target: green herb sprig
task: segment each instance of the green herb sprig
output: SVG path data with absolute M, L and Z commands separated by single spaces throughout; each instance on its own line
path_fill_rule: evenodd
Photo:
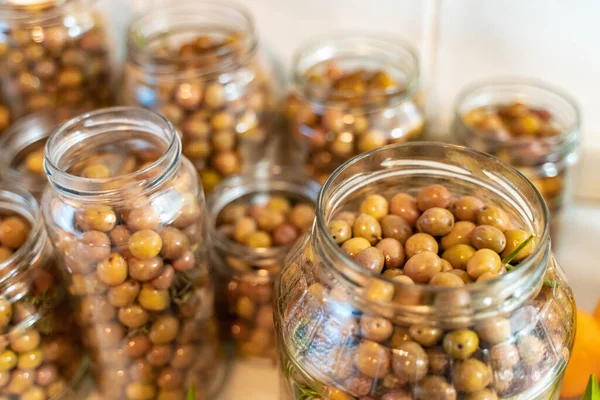
M 196 392 L 195 385 L 194 381 L 192 381 L 189 386 L 186 397 L 186 400 L 196 400 Z
M 511 271 L 516 267 L 510 264 L 518 254 L 521 250 L 522 250 L 533 240 L 534 236 L 535 235 L 530 235 L 527 239 L 520 244 L 517 248 L 501 261 L 504 263 L 508 271 Z
M 591 375 L 585 392 L 583 398 L 582 396 L 582 400 L 600 400 L 600 388 L 599 386 L 595 375 Z

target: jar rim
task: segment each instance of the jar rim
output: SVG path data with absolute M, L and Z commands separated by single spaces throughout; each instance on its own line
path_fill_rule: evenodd
M 550 256 L 549 223 L 549 212 L 541 194 L 533 184 L 517 169 L 493 156 L 483 152 L 456 145 L 432 142 L 412 142 L 388 145 L 354 157 L 335 170 L 328 178 L 324 184 L 317 199 L 316 222 L 313 228 L 313 234 L 319 238 L 319 245 L 324 244 L 326 253 L 333 254 L 336 259 L 341 259 L 344 265 L 348 266 L 351 277 L 341 272 L 342 276 L 352 284 L 356 284 L 354 279 L 358 279 L 364 282 L 372 280 L 383 281 L 403 290 L 417 289 L 427 295 L 446 293 L 468 293 L 472 298 L 477 294 L 485 294 L 492 288 L 502 288 L 508 284 L 518 288 L 518 283 L 525 281 L 532 275 L 536 274 L 536 279 L 542 276 Z M 542 231 L 534 251 L 511 272 L 492 280 L 481 282 L 476 282 L 460 287 L 444 287 L 421 284 L 412 285 L 396 281 L 391 278 L 366 269 L 358 264 L 353 258 L 343 252 L 338 245 L 328 233 L 326 217 L 323 211 L 329 201 L 328 192 L 343 172 L 353 165 L 385 152 L 398 151 L 403 149 L 415 152 L 430 150 L 451 151 L 464 155 L 469 158 L 491 163 L 500 168 L 497 174 L 503 176 L 510 174 L 520 181 L 534 195 L 534 199 L 523 199 L 529 202 L 535 201 L 541 209 L 542 219 Z M 395 303 L 387 302 L 385 306 L 395 309 L 406 307 L 412 310 L 415 306 L 405 306 Z M 337 203 L 342 201 L 349 194 L 345 191 Z M 351 182 L 354 188 L 357 182 Z
M 324 53 L 328 46 L 338 46 L 347 43 L 360 47 L 343 55 L 347 57 L 352 56 L 365 55 L 370 47 L 374 48 L 387 45 L 395 50 L 394 56 L 398 56 L 401 51 L 407 59 L 409 64 L 409 71 L 406 75 L 407 86 L 398 85 L 390 89 L 371 89 L 362 97 L 371 96 L 389 96 L 393 103 L 401 102 L 415 95 L 419 87 L 420 75 L 419 56 L 414 47 L 408 42 L 393 35 L 369 32 L 359 33 L 355 31 L 338 31 L 336 32 L 314 37 L 303 43 L 294 53 L 292 60 L 291 80 L 294 85 L 306 98 L 320 102 L 327 101 L 332 94 L 341 98 L 356 97 L 353 92 L 341 89 L 332 89 L 322 90 L 319 84 L 311 83 L 305 72 L 301 67 L 302 61 L 311 54 L 321 51 Z M 336 59 L 334 58 L 326 58 L 318 62 Z
M 160 114 L 143 108 L 123 106 L 105 108 L 85 113 L 71 119 L 60 126 L 47 140 L 44 152 L 44 168 L 50 184 L 61 193 L 67 193 L 71 196 L 76 197 L 111 195 L 135 188 L 147 190 L 161 184 L 165 180 L 174 174 L 181 159 L 181 141 L 175 128 L 170 121 Z M 99 126 L 103 127 L 95 135 L 104 135 L 110 133 L 114 129 L 101 119 L 109 116 L 114 118 L 114 122 L 125 127 L 136 127 L 154 136 L 164 135 L 163 139 L 166 145 L 164 150 L 160 157 L 144 168 L 127 174 L 106 178 L 87 178 L 72 174 L 59 166 L 58 161 L 73 146 L 79 144 L 85 134 L 82 130 L 95 128 Z M 64 138 L 72 131 L 79 133 L 76 138 Z
M 45 6 L 37 9 L 33 9 L 29 6 L 24 5 L 22 6 L 15 4 L 10 0 L 0 0 L 0 10 L 5 18 L 11 21 L 30 24 L 50 24 L 61 16 L 67 13 L 85 9 L 95 4 L 100 0 L 66 0 L 62 1 L 54 0 L 39 1 Z
M 487 78 L 472 82 L 462 89 L 455 99 L 454 116 L 455 123 L 467 132 L 471 132 L 492 145 L 512 146 L 516 147 L 529 144 L 533 142 L 563 149 L 567 152 L 574 149 L 578 145 L 580 140 L 581 112 L 580 108 L 576 100 L 566 91 L 545 81 L 529 77 L 515 75 L 515 76 L 506 75 Z M 519 87 L 537 90 L 546 95 L 554 96 L 563 102 L 563 106 L 569 107 L 573 116 L 572 120 L 560 135 L 541 138 L 511 138 L 507 140 L 497 139 L 487 136 L 480 135 L 478 131 L 470 127 L 464 122 L 463 117 L 464 113 L 461 107 L 469 98 L 478 92 L 483 92 L 496 90 L 507 87 Z
M 172 66 L 177 65 L 183 61 L 199 61 L 217 55 L 224 60 L 213 67 L 207 67 L 197 66 L 193 68 L 186 68 L 186 72 L 194 71 L 200 74 L 209 74 L 243 65 L 249 62 L 258 47 L 258 41 L 254 19 L 248 8 L 237 2 L 229 0 L 219 1 L 205 1 L 184 0 L 143 12 L 128 25 L 126 37 L 126 46 L 129 60 L 138 66 L 153 66 L 153 73 L 166 75 L 174 72 Z M 243 40 L 241 48 L 245 49 L 244 57 L 236 57 L 237 48 L 230 46 L 220 46 L 213 50 L 184 59 L 178 56 L 158 56 L 148 52 L 148 38 L 156 33 L 144 36 L 140 31 L 151 22 L 169 15 L 178 16 L 202 15 L 207 12 L 214 12 L 226 17 L 238 18 L 242 22 Z M 216 21 L 212 20 L 201 22 L 212 29 L 216 26 Z M 168 32 L 169 26 L 163 28 L 164 32 Z M 195 30 L 202 26 L 198 25 Z

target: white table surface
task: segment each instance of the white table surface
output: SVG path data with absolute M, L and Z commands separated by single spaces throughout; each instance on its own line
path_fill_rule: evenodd
M 579 307 L 591 312 L 600 298 L 600 204 L 576 204 L 566 212 L 560 239 L 560 247 L 556 249 L 556 256 L 565 271 L 576 297 Z M 258 365 L 251 363 L 238 362 L 233 365 L 231 373 L 220 400 L 278 400 L 278 376 L 275 368 L 267 365 Z

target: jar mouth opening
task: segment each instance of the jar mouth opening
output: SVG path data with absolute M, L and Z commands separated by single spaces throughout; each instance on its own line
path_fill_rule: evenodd
M 550 147 L 563 147 L 570 149 L 578 145 L 580 138 L 579 132 L 581 124 L 581 114 L 580 109 L 576 101 L 570 94 L 559 88 L 540 80 L 518 76 L 501 76 L 477 81 L 470 84 L 459 93 L 455 101 L 456 106 L 454 112 L 455 123 L 459 124 L 465 131 L 470 132 L 490 144 L 498 146 L 511 147 L 517 147 L 529 145 L 535 143 L 546 145 Z M 463 117 L 468 112 L 478 107 L 485 106 L 496 106 L 513 101 L 520 101 L 527 105 L 537 105 L 555 109 L 552 117 L 562 119 L 560 126 L 561 135 L 547 137 L 521 137 L 505 139 L 494 138 L 466 124 Z M 507 100 L 489 102 L 490 95 L 496 92 L 500 93 Z
M 238 176 L 229 177 L 218 185 L 208 197 L 207 202 L 209 235 L 216 249 L 232 256 L 251 262 L 266 263 L 270 261 L 276 261 L 283 262 L 283 259 L 295 244 L 265 248 L 254 248 L 240 244 L 218 231 L 217 226 L 219 214 L 226 206 L 246 197 L 250 198 L 259 195 L 267 195 L 275 193 L 281 195 L 286 195 L 314 204 L 316 199 L 319 188 L 319 184 L 302 175 L 294 174 L 292 170 L 282 169 L 280 167 L 264 164 L 258 166 L 253 172 Z M 249 273 L 258 271 L 247 271 Z
M 350 273 L 341 273 L 352 282 L 365 282 L 369 280 L 380 280 L 391 284 L 396 288 L 407 290 L 416 290 L 425 294 L 454 293 L 459 292 L 468 293 L 475 297 L 485 295 L 492 287 L 504 292 L 502 288 L 507 283 L 521 282 L 534 272 L 539 271 L 545 266 L 549 251 L 549 212 L 541 194 L 533 184 L 521 173 L 513 167 L 488 154 L 456 145 L 422 142 L 413 142 L 389 145 L 360 155 L 348 161 L 334 171 L 326 181 L 317 199 L 316 220 L 315 228 L 329 254 L 334 254 L 335 259 L 341 259 Z M 463 180 L 475 185 L 482 185 L 479 177 L 475 177 L 465 168 L 459 166 L 469 160 L 494 166 L 481 172 L 489 176 L 489 181 L 485 183 L 485 189 L 499 194 L 504 190 L 515 190 L 515 186 L 505 178 L 508 176 L 518 181 L 519 185 L 527 188 L 527 194 L 520 194 L 518 198 L 512 198 L 515 207 L 525 214 L 529 204 L 533 204 L 541 210 L 541 219 L 538 231 L 535 235 L 537 241 L 535 250 L 512 271 L 493 280 L 472 283 L 461 287 L 444 287 L 421 284 L 410 285 L 366 269 L 344 252 L 328 233 L 327 222 L 340 209 L 337 209 L 352 193 L 370 185 L 374 182 L 392 178 L 396 180 L 400 177 L 394 169 L 400 166 L 414 166 L 421 173 L 443 173 L 448 180 Z M 431 152 L 438 154 L 452 154 L 455 163 L 442 170 L 445 164 L 417 159 L 419 155 Z M 379 166 L 381 170 L 364 174 L 356 173 L 353 178 L 348 179 L 342 176 L 346 171 L 353 169 L 359 170 L 358 166 L 371 159 L 378 160 L 369 164 L 375 167 Z M 407 159 L 392 158 L 397 153 L 407 154 Z M 494 189 L 494 185 L 503 185 L 498 189 Z M 533 224 L 533 214 L 528 216 Z M 531 232 L 535 232 L 534 226 L 530 226 Z M 366 180 L 375 176 L 376 180 Z M 450 162 L 444 158 L 443 163 Z M 413 171 L 408 171 L 407 176 Z
M 387 97 L 387 102 L 394 103 L 402 101 L 415 95 L 418 89 L 420 76 L 419 59 L 416 50 L 408 43 L 400 39 L 390 36 L 366 33 L 361 35 L 354 32 L 339 32 L 314 38 L 302 45 L 295 53 L 293 57 L 292 81 L 298 91 L 308 99 L 320 102 L 330 102 L 344 104 L 349 101 L 357 99 L 362 100 L 373 98 Z M 364 94 L 357 95 L 355 91 L 336 88 L 329 88 L 310 80 L 308 72 L 317 65 L 337 61 L 342 62 L 349 62 L 353 70 L 365 65 L 376 63 L 376 67 L 380 68 L 399 79 L 395 86 L 383 89 L 367 89 Z M 364 103 L 382 104 L 381 100 Z
M 254 20 L 247 8 L 237 3 L 228 1 L 220 2 L 205 1 L 199 2 L 188 0 L 174 3 L 142 14 L 128 27 L 126 44 L 130 60 L 140 67 L 152 67 L 155 74 L 170 74 L 176 72 L 195 72 L 206 74 L 225 70 L 247 64 L 254 54 L 258 46 Z M 154 54 L 157 45 L 163 45 L 168 42 L 182 44 L 182 40 L 198 34 L 204 34 L 222 37 L 234 34 L 238 36 L 234 43 L 224 43 L 205 50 L 200 54 L 182 56 L 178 54 Z M 220 62 L 210 62 L 217 56 Z M 184 66 L 186 70 L 180 71 L 176 69 Z
M 99 0 L 0 0 L 0 10 L 6 19 L 13 22 L 23 23 L 27 25 L 43 24 L 52 25 L 58 25 L 63 23 L 59 18 L 65 14 L 84 10 L 95 5 Z
M 82 114 L 62 124 L 47 140 L 44 152 L 44 169 L 51 185 L 61 192 L 68 193 L 73 196 L 108 195 L 136 189 L 147 190 L 158 185 L 173 174 L 179 162 L 181 153 L 181 142 L 176 130 L 170 121 L 163 116 L 150 110 L 133 107 L 111 107 Z M 161 155 L 149 165 L 137 171 L 106 178 L 89 178 L 69 173 L 69 165 L 64 165 L 64 158 L 73 157 L 85 157 L 85 155 L 69 154 L 69 152 L 79 150 L 83 141 L 97 139 L 103 136 L 135 130 L 162 142 Z M 113 144 L 119 138 L 115 138 L 109 143 Z

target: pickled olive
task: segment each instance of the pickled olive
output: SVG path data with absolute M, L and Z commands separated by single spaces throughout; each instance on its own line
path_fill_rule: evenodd
M 415 255 L 420 253 L 426 251 L 432 252 L 437 254 L 439 250 L 439 246 L 436 240 L 431 235 L 424 233 L 416 233 L 409 238 L 406 242 L 405 247 L 406 257 L 409 259 Z
M 309 230 L 313 223 L 315 216 L 315 212 L 314 207 L 307 204 L 297 204 L 291 211 L 289 215 L 289 222 L 297 227 L 301 232 L 305 232 Z
M 339 220 L 347 222 L 350 226 L 352 226 L 357 218 L 358 214 L 348 211 L 343 211 L 336 214 L 334 220 Z
M 368 214 L 378 220 L 379 220 L 388 215 L 389 209 L 389 204 L 387 200 L 383 196 L 379 195 L 368 195 L 362 202 L 359 209 L 360 213 Z
M 502 258 L 508 257 L 510 255 L 523 243 L 528 239 L 531 235 L 525 231 L 520 229 L 515 229 L 513 230 L 509 230 L 505 232 L 506 246 L 501 254 Z M 525 247 L 516 254 L 512 260 L 514 262 L 520 262 L 533 253 L 536 245 L 534 237 Z
M 412 233 L 412 229 L 410 225 L 401 217 L 396 215 L 391 214 L 383 217 L 380 222 L 382 230 L 382 234 L 384 238 L 391 238 L 399 241 L 403 246 L 407 240 L 411 237 Z
M 146 309 L 150 311 L 161 311 L 165 309 L 169 306 L 171 300 L 169 294 L 168 290 L 159 290 L 155 288 L 149 284 L 144 284 L 140 291 L 138 298 L 138 302 Z
M 520 360 L 520 356 L 516 346 L 510 343 L 507 342 L 494 345 L 490 350 L 490 358 L 492 366 L 496 370 L 500 370 L 511 369 L 517 365 Z
M 285 222 L 285 218 L 284 214 L 277 211 L 271 209 L 265 208 L 257 215 L 256 220 L 259 229 L 268 232 L 274 231 L 277 227 Z
M 354 257 L 363 250 L 371 247 L 370 242 L 366 239 L 362 237 L 354 237 L 344 242 L 341 247 L 343 251 L 349 255 L 349 256 Z
M 121 323 L 126 326 L 130 328 L 136 328 L 140 327 L 144 325 L 148 322 L 149 318 L 148 312 L 138 305 L 132 305 L 120 309 L 118 313 L 118 318 Z
M 424 347 L 430 347 L 436 344 L 442 337 L 443 333 L 441 329 L 426 326 L 422 325 L 414 325 L 409 328 L 409 333 L 412 339 Z
M 395 375 L 399 377 L 401 381 L 410 382 L 416 382 L 424 378 L 428 370 L 428 359 L 427 354 L 419 344 L 413 341 L 404 341 L 394 348 L 392 352 L 392 368 Z
M 163 244 L 160 235 L 154 231 L 147 229 L 136 231 L 129 239 L 129 249 L 134 257 L 144 260 L 157 256 L 160 252 Z
M 489 249 L 500 254 L 505 249 L 507 241 L 504 234 L 498 229 L 492 226 L 486 225 L 479 225 L 470 233 L 470 244 L 476 249 Z
M 0 221 L 0 243 L 4 246 L 12 250 L 15 250 L 22 246 L 28 238 L 30 230 L 30 225 L 26 220 L 19 216 L 10 216 Z
M 431 208 L 438 207 L 443 209 L 447 208 L 450 203 L 451 199 L 451 195 L 447 188 L 441 185 L 436 184 L 421 189 L 418 194 L 416 198 L 417 205 L 419 210 L 423 212 Z
M 382 251 L 375 247 L 369 247 L 359 252 L 359 253 L 354 256 L 355 261 L 360 265 L 366 269 L 376 273 L 380 273 L 383 269 L 385 261 L 384 255 Z
M 461 330 L 456 330 L 448 333 L 444 336 L 443 347 L 447 354 L 451 356 L 453 359 L 464 360 L 470 357 L 477 349 L 479 345 L 479 337 L 474 331 L 467 329 L 463 329 Z
M 453 229 L 446 235 L 442 237 L 440 242 L 442 250 L 446 250 L 449 248 L 458 244 L 470 244 L 470 235 L 472 231 L 476 228 L 476 225 L 471 222 L 467 221 L 459 221 L 454 224 Z
M 484 207 L 484 203 L 479 199 L 475 197 L 471 196 L 463 196 L 450 204 L 449 209 L 454 215 L 457 220 L 461 221 L 476 222 L 478 212 Z
M 495 206 L 485 206 L 481 208 L 477 214 L 477 225 L 490 225 L 498 229 L 502 232 L 505 232 L 511 228 L 511 224 L 510 219 L 508 215 L 504 210 L 499 207 Z
M 465 400 L 498 400 L 498 396 L 494 390 L 490 389 L 483 389 L 483 390 L 476 392 L 468 394 L 465 398 Z
M 453 383 L 456 389 L 461 392 L 470 393 L 478 392 L 486 388 L 492 381 L 492 374 L 490 368 L 482 362 L 473 358 L 472 358 L 459 362 L 454 365 L 452 376 Z
M 164 263 L 162 258 L 158 257 L 154 257 L 146 259 L 131 258 L 129 261 L 129 273 L 132 278 L 140 282 L 145 282 L 150 281 L 156 278 L 160 275 L 163 268 Z
M 499 255 L 492 250 L 488 249 L 482 249 L 476 251 L 467 264 L 467 271 L 472 278 L 477 279 L 482 275 L 487 272 L 498 273 L 502 265 L 502 262 Z
M 430 251 L 424 251 L 419 253 L 408 259 L 404 267 L 404 274 L 417 283 L 428 283 L 433 277 L 437 273 L 441 272 L 442 266 L 441 259 L 434 253 Z
M 273 235 L 273 244 L 276 246 L 286 246 L 295 243 L 299 236 L 299 233 L 297 228 L 291 224 L 284 223 L 275 228 Z
M 150 328 L 149 337 L 151 341 L 155 344 L 165 344 L 170 342 L 174 340 L 177 335 L 179 331 L 180 324 L 178 318 L 170 315 L 164 315 L 158 317 L 153 323 Z
M 356 354 L 354 362 L 358 370 L 367 376 L 382 378 L 388 374 L 390 367 L 390 353 L 387 348 L 375 342 L 367 340 L 363 340 L 359 345 Z
M 129 211 L 125 219 L 128 227 L 129 228 L 134 231 L 143 230 L 156 230 L 160 225 L 160 218 L 156 210 L 150 205 L 146 205 L 138 208 L 134 208 Z
M 97 267 L 96 272 L 100 280 L 110 286 L 116 286 L 121 284 L 127 279 L 128 271 L 127 261 L 118 253 L 111 253 L 107 259 L 99 263 Z
M 410 226 L 414 226 L 420 214 L 416 199 L 408 194 L 403 193 L 399 193 L 390 198 L 390 214 L 396 215 L 402 217 Z
M 386 269 L 389 270 L 401 268 L 404 264 L 405 258 L 404 250 L 401 243 L 395 239 L 389 238 L 385 238 L 377 243 L 376 248 L 383 254 L 384 258 L 384 264 Z
M 457 244 L 447 249 L 442 255 L 442 259 L 446 260 L 451 264 L 453 268 L 466 271 L 468 263 L 475 253 L 475 249 L 469 245 L 461 244 Z
M 117 222 L 117 217 L 111 207 L 100 205 L 84 209 L 77 213 L 76 214 L 76 221 L 83 231 L 95 230 L 105 232 L 111 231 L 115 226 Z
M 182 232 L 176 228 L 170 227 L 166 227 L 160 231 L 160 237 L 162 242 L 162 246 L 159 254 L 164 258 L 173 260 L 179 258 L 190 246 L 187 236 Z
M 392 335 L 393 331 L 393 326 L 389 320 L 381 317 L 377 317 L 373 316 L 363 315 L 360 319 L 360 331 L 363 338 L 376 342 L 382 342 L 388 339 Z
M 368 284 L 366 290 L 366 296 L 368 300 L 375 302 L 381 302 L 392 301 L 394 294 L 394 286 L 390 283 L 382 281 L 378 279 L 371 279 Z
M 90 260 L 99 262 L 109 257 L 110 253 L 110 240 L 105 233 L 98 231 L 85 231 L 79 240 L 80 249 L 85 253 Z
M 272 243 L 271 236 L 267 232 L 261 231 L 257 231 L 252 233 L 247 237 L 246 241 L 248 246 L 254 248 L 267 248 L 271 247 Z
M 429 363 L 429 372 L 434 375 L 446 375 L 449 369 L 451 362 L 450 358 L 442 348 L 438 347 L 432 347 L 426 349 L 426 351 Z
M 347 221 L 343 220 L 334 220 L 329 222 L 328 226 L 329 234 L 334 240 L 337 244 L 343 244 L 344 242 L 352 237 L 352 227 Z
M 454 217 L 451 212 L 444 208 L 434 207 L 425 210 L 417 220 L 416 225 L 419 232 L 426 233 L 435 236 L 444 236 L 450 233 L 454 226 Z
M 108 291 L 108 300 L 110 304 L 116 307 L 124 307 L 130 305 L 137 297 L 140 291 L 141 287 L 140 283 L 134 280 L 129 280 L 117 286 L 111 287 Z
M 543 343 L 540 339 L 535 336 L 531 335 L 525 335 L 519 339 L 517 346 L 520 357 L 523 363 L 527 366 L 534 366 L 542 361 L 546 356 L 546 350 Z
M 417 384 L 415 391 L 416 397 L 419 400 L 457 400 L 457 394 L 455 388 L 442 377 L 433 375 L 431 376 L 427 376 Z
M 365 213 L 359 215 L 354 224 L 352 228 L 354 237 L 361 237 L 367 239 L 371 245 L 376 244 L 382 237 L 382 233 L 381 226 L 377 220 L 373 217 Z
M 434 275 L 429 282 L 429 285 L 438 286 L 456 287 L 460 286 L 464 286 L 465 283 L 463 281 L 460 277 L 449 272 L 439 272 Z
M 509 320 L 505 318 L 501 317 L 494 317 L 487 320 L 477 325 L 475 329 L 478 334 L 480 339 L 491 344 L 497 344 L 502 342 L 506 340 L 510 337 L 511 333 L 511 325 Z
M 292 202 L 288 199 L 282 196 L 273 196 L 267 201 L 266 208 L 270 210 L 276 211 L 286 216 L 288 215 L 292 208 Z

